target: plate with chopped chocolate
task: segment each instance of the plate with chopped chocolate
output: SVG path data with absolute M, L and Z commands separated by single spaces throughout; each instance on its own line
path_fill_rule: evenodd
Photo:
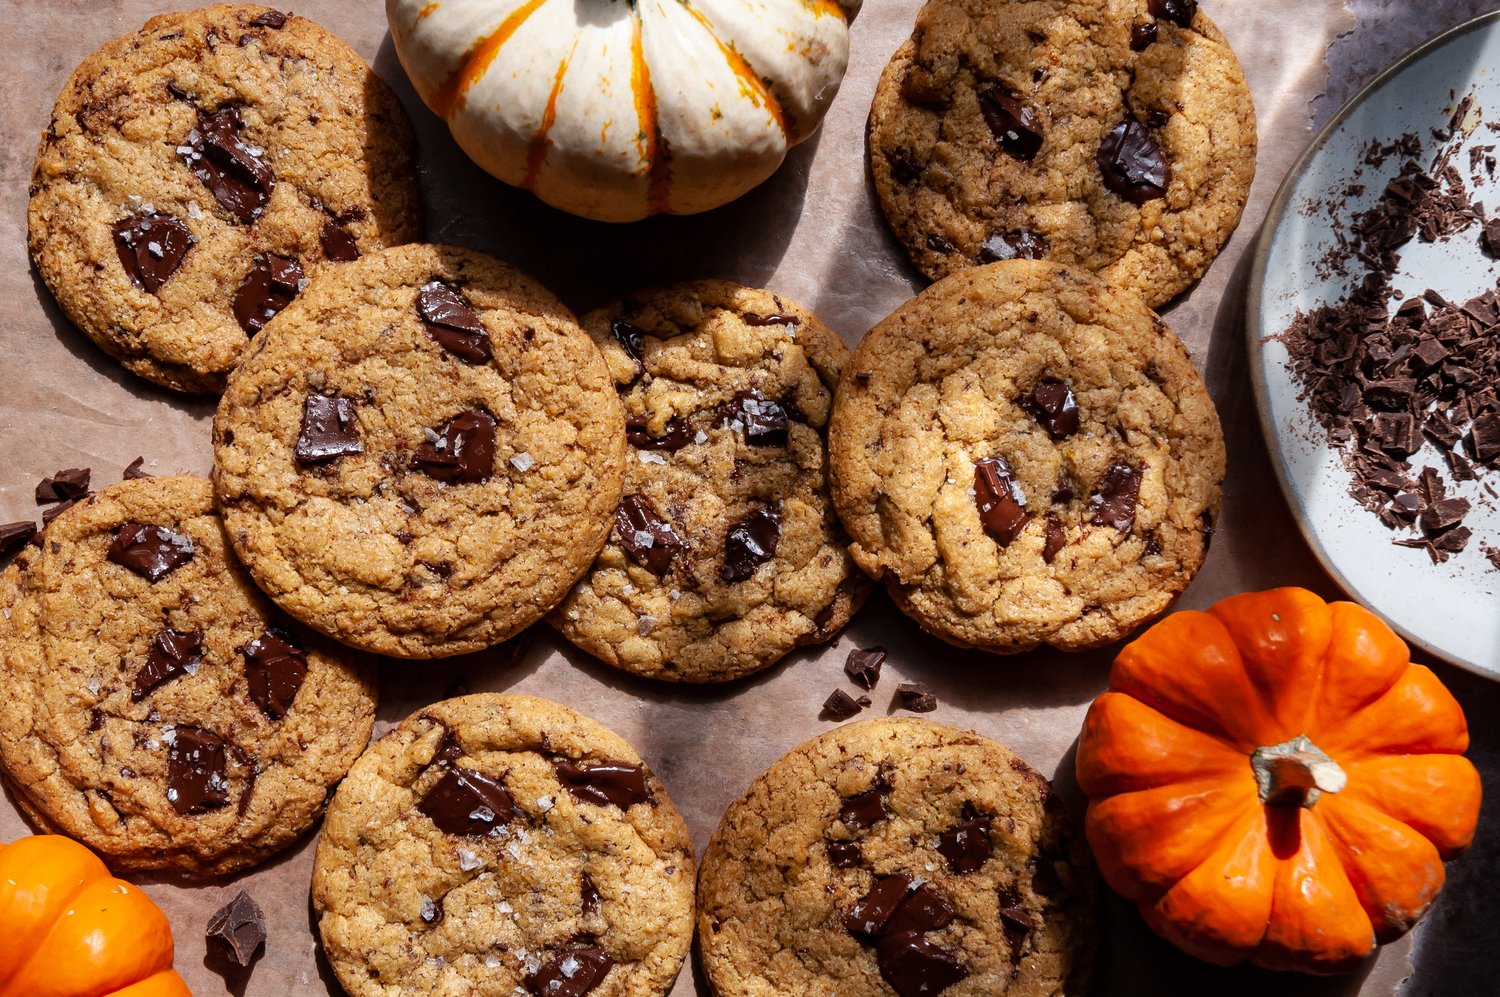
M 1281 483 L 1309 543 L 1339 584 L 1415 644 L 1438 656 L 1485 675 L 1500 676 L 1500 377 L 1500 78 L 1486 68 L 1500 64 L 1499 11 L 1443 33 L 1396 62 L 1347 103 L 1318 136 L 1278 190 L 1258 247 L 1249 286 L 1248 327 L 1251 362 L 1261 417 Z

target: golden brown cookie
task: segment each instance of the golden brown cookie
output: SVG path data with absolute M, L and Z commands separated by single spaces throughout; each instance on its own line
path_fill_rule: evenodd
M 364 748 L 375 717 L 374 673 L 336 645 L 301 630 L 273 610 L 230 554 L 207 480 L 178 477 L 121 482 L 79 502 L 47 527 L 41 548 L 27 547 L 0 579 L 0 674 L 8 694 L 0 708 L 0 759 L 20 808 L 42 829 L 75 837 L 108 858 L 113 868 L 218 876 L 254 865 L 306 833 L 321 813 L 328 793 Z
M 421 235 L 420 195 L 414 168 L 412 130 L 395 95 L 348 46 L 311 21 L 257 5 L 220 4 L 193 11 L 159 15 L 139 31 L 110 42 L 81 64 L 61 93 L 40 146 L 30 189 L 29 246 L 37 268 L 70 320 L 134 373 L 177 390 L 216 393 L 259 329 L 313 278 L 362 253 L 415 239 Z
M 627 743 L 597 723 L 555 703 L 523 696 L 483 694 L 440 702 L 407 719 L 371 747 L 350 772 L 330 806 L 314 865 L 313 902 L 326 955 L 351 997 L 386 997 L 396 993 L 661 997 L 671 988 L 691 943 L 694 864 L 688 829 L 661 784 Z
M 606 662 L 636 674 L 675 681 L 724 681 L 763 669 L 798 646 L 828 640 L 843 627 L 866 594 L 869 586 L 848 556 L 846 538 L 828 497 L 825 436 L 835 385 L 849 354 L 840 339 L 808 311 L 777 295 L 724 281 L 701 281 L 646 291 L 588 314 L 583 323 L 604 354 L 626 409 L 628 440 L 625 492 L 609 542 L 593 567 L 549 620 L 570 640 Z
M 999 997 L 1072 997 L 1085 992 L 1095 951 L 1096 881 L 1081 840 L 1072 835 L 1048 782 L 998 742 L 923 720 L 881 719 L 846 725 L 795 748 L 770 768 L 729 809 L 705 852 L 699 883 L 696 924 L 703 968 L 718 997 L 782 994 L 837 994 L 841 997 Z
M 1047 259 L 1088 269 L 1160 306 L 1202 276 L 1239 221 L 1255 171 L 1256 127 L 1252 101 L 1239 64 L 1218 28 L 1188 0 L 930 0 L 919 15 L 914 35 L 896 53 L 879 82 L 868 127 L 872 170 L 882 210 L 918 268 L 934 281 L 969 266 L 1013 258 Z
M 934 285 L 877 325 L 862 341 L 840 384 L 830 431 L 833 497 L 852 539 L 855 562 L 885 583 L 900 607 L 931 632 L 953 643 L 1010 653 L 1046 644 L 1069 651 L 1116 641 L 1168 606 L 1201 566 L 1218 506 L 1226 456 L 1216 408 L 1183 345 L 1140 300 L 1086 272 L 1045 262 L 1013 261 L 965 270 Z

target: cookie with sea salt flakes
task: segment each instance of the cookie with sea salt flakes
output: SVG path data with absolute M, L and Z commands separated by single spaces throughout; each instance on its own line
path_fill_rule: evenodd
M 935 280 L 974 265 L 1015 258 L 1050 260 L 1086 268 L 1160 306 L 1203 275 L 1238 223 L 1254 176 L 1256 141 L 1254 108 L 1243 73 L 1225 38 L 1194 0 L 931 0 L 919 14 L 913 36 L 895 54 L 878 85 L 870 116 L 869 145 L 874 181 L 883 212 L 919 270 Z
M 291 616 L 354 647 L 404 658 L 431 658 L 482 650 L 533 624 L 562 599 L 600 551 L 622 493 L 625 430 L 621 407 L 602 357 L 568 310 L 536 282 L 489 256 L 463 249 L 415 244 L 373 253 L 319 279 L 267 328 L 228 383 L 214 422 L 215 485 L 232 543 L 258 584 Z
M 661 784 L 628 743 L 599 724 L 551 701 L 513 695 L 479 694 L 437 703 L 410 717 L 374 744 L 354 766 L 331 802 L 315 860 L 312 897 L 324 950 L 343 987 L 354 997 L 383 997 L 393 993 L 659 997 L 669 992 L 691 945 L 695 865 L 689 831 Z
M 834 387 L 849 355 L 841 340 L 809 311 L 771 292 L 713 280 L 658 287 L 586 315 L 584 325 L 605 356 L 626 411 L 628 441 L 625 492 L 609 542 L 588 573 L 549 619 L 569 640 L 610 664 L 632 673 L 674 681 L 707 682 L 733 679 L 767 667 L 798 646 L 826 641 L 844 627 L 869 587 L 848 556 L 847 541 L 828 495 L 825 440 Z
M 1013 261 L 962 271 L 935 284 L 880 323 L 862 341 L 841 382 L 830 429 L 833 498 L 853 540 L 852 555 L 924 629 L 952 643 L 1006 653 L 1046 644 L 1068 651 L 1096 647 L 1122 638 L 1173 602 L 1202 564 L 1218 507 L 1226 457 L 1217 411 L 1184 346 L 1141 300 L 1081 270 L 1038 261 Z
M 772 994 L 837 994 L 841 997 L 998 997 L 1078 997 L 1086 991 L 1096 945 L 1097 885 L 1086 851 L 1074 835 L 1048 782 L 1008 749 L 979 735 L 916 719 L 875 719 L 841 727 L 789 751 L 728 808 L 704 855 L 697 899 L 697 935 L 703 967 L 717 997 L 748 997 Z
M 182 392 L 217 392 L 255 334 L 314 278 L 361 254 L 420 237 L 421 207 L 411 127 L 395 95 L 346 44 L 309 20 L 253 4 L 220 4 L 193 11 L 158 15 L 134 33 L 110 42 L 82 63 L 61 92 L 38 153 L 30 190 L 29 247 L 39 272 L 72 322 L 129 371 Z
M 320 816 L 328 793 L 367 744 L 375 713 L 374 672 L 338 646 L 304 631 L 273 610 L 229 552 L 208 480 L 173 476 L 123 482 L 84 499 L 50 523 L 40 548 L 26 547 L 0 581 L 0 683 L 9 693 L 0 705 L 0 762 L 19 807 L 41 829 L 75 837 L 109 859 L 112 868 L 170 871 L 195 876 L 224 875 L 253 865 L 302 836 Z

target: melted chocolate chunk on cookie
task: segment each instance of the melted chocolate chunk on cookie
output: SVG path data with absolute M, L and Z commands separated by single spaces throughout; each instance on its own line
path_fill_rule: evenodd
M 444 732 L 435 750 L 430 764 L 453 764 L 463 757 L 465 752 L 457 732 L 451 728 L 444 727 Z
M 304 412 L 294 454 L 297 463 L 307 466 L 325 463 L 343 457 L 362 453 L 364 449 L 358 434 L 355 404 L 351 399 L 335 396 L 311 395 L 305 401 Z
M 751 578 L 759 567 L 774 557 L 779 543 L 781 528 L 781 516 L 777 511 L 770 509 L 758 509 L 730 529 L 724 543 L 724 561 L 720 576 L 725 583 L 739 583 Z
M 624 497 L 617 509 L 615 528 L 615 538 L 629 555 L 639 564 L 658 576 L 666 575 L 675 556 L 687 550 L 687 544 L 676 532 L 671 523 L 661 516 L 646 496 L 632 494 Z
M 1009 465 L 1002 457 L 996 456 L 976 461 L 974 485 L 975 500 L 983 529 L 1004 548 L 1019 536 L 1028 521 L 1027 514 L 1015 495 Z
M 135 285 L 148 293 L 154 294 L 172 278 L 181 266 L 186 255 L 196 242 L 186 224 L 173 216 L 161 213 L 131 216 L 116 223 L 112 229 L 115 247 L 123 269 Z
M 644 330 L 624 319 L 614 319 L 611 324 L 611 335 L 634 361 L 640 366 L 643 362 L 643 342 L 646 334 Z
M 873 789 L 843 799 L 841 804 L 839 818 L 850 829 L 857 830 L 869 828 L 888 818 L 885 801 L 890 787 L 879 782 Z
M 874 945 L 881 976 L 903 997 L 934 994 L 966 977 L 969 973 L 959 962 L 955 953 L 935 945 L 922 937 L 929 932 L 939 930 L 956 918 L 955 908 L 933 887 L 925 883 L 913 890 L 913 879 L 903 874 L 877 876 L 869 892 L 845 915 L 843 923 L 847 931 L 866 945 Z
M 250 21 L 249 25 L 253 27 L 265 27 L 276 29 L 284 27 L 287 22 L 287 14 L 272 9 Z
M 1047 242 L 1039 235 L 1027 229 L 1019 229 L 1006 232 L 991 234 L 981 246 L 978 255 L 978 261 L 983 264 L 1016 259 L 1035 260 L 1046 258 Z
M 601 985 L 614 964 L 613 959 L 599 947 L 591 945 L 573 948 L 554 955 L 533 972 L 524 977 L 525 987 L 539 997 L 582 997 Z
M 888 653 L 885 648 L 877 646 L 866 649 L 851 649 L 847 657 L 844 667 L 845 673 L 852 682 L 868 690 L 873 690 L 878 682 L 883 664 Z
M 329 218 L 324 221 L 320 234 L 320 244 L 326 259 L 335 262 L 351 262 L 360 258 L 361 254 L 354 236 L 334 218 Z
M 1066 535 L 1062 523 L 1054 516 L 1048 516 L 1045 525 L 1044 544 L 1042 555 L 1044 562 L 1050 565 L 1066 544 Z
M 152 692 L 181 675 L 195 673 L 202 663 L 203 634 L 202 630 L 187 632 L 164 628 L 154 635 L 147 653 L 146 663 L 135 676 L 131 702 L 139 702 Z
M 1168 20 L 1184 28 L 1191 27 L 1193 21 L 1198 8 L 1197 0 L 1148 0 L 1148 10 L 1154 18 Z
M 794 316 L 778 313 L 763 315 L 747 312 L 741 317 L 745 324 L 755 327 L 762 327 L 776 325 L 790 326 L 795 327 L 801 324 L 800 319 Z
M 861 849 L 858 843 L 853 841 L 827 841 L 825 844 L 830 862 L 835 868 L 844 869 L 855 868 L 863 864 L 863 857 Z
M 1131 34 L 1130 48 L 1134 52 L 1142 52 L 1157 40 L 1159 32 L 1158 24 L 1154 21 L 1134 25 Z
M 938 839 L 937 850 L 948 862 L 950 869 L 956 874 L 966 874 L 980 869 L 993 853 L 990 835 L 991 818 L 978 813 L 972 804 L 966 802 L 961 812 L 961 821 L 953 827 L 941 833 Z
M 580 910 L 583 915 L 587 916 L 598 911 L 601 903 L 601 898 L 597 888 L 588 874 L 584 871 L 580 878 Z
M 554 758 L 553 765 L 559 781 L 576 800 L 596 806 L 613 805 L 625 811 L 632 805 L 655 802 L 647 784 L 644 766 L 610 762 L 583 767 L 566 758 Z
M 226 774 L 227 770 L 226 742 L 215 733 L 198 727 L 179 725 L 173 730 L 168 741 L 167 798 L 177 813 L 183 815 L 197 815 L 226 805 L 229 801 L 229 785 Z
M 274 254 L 256 254 L 251 270 L 239 288 L 233 300 L 233 311 L 240 327 L 253 336 L 291 302 L 307 283 L 305 273 L 297 260 Z
M 883 936 L 877 944 L 877 962 L 882 978 L 902 997 L 927 997 L 942 991 L 967 977 L 968 971 L 958 960 L 957 954 L 941 947 L 913 932 Z
M 1092 525 L 1111 526 L 1122 533 L 1129 533 L 1134 524 L 1142 472 L 1139 467 L 1125 462 L 1116 462 L 1108 468 L 1093 497 L 1097 507 L 1091 521 Z
M 132 571 L 154 584 L 194 558 L 194 548 L 191 539 L 164 527 L 127 522 L 117 530 L 106 554 L 108 560 Z
M 1026 908 L 1018 891 L 1013 888 L 1000 888 L 999 893 L 999 916 L 1006 925 L 1017 931 L 1025 933 L 1036 929 L 1036 917 Z
M 887 927 L 907 899 L 912 883 L 911 877 L 902 874 L 876 876 L 870 890 L 844 915 L 843 924 L 848 933 L 864 940 L 873 941 L 886 931 Z
M 788 439 L 788 417 L 784 406 L 753 389 L 739 392 L 720 409 L 719 415 L 722 426 L 742 432 L 748 444 L 754 446 L 785 446 Z
M 493 474 L 497 420 L 482 408 L 458 414 L 427 433 L 427 438 L 418 448 L 413 459 L 413 467 L 440 481 L 452 484 L 473 484 L 488 481 Z
M 455 768 L 447 772 L 426 792 L 417 805 L 417 810 L 432 821 L 444 833 L 463 836 L 485 836 L 514 818 L 514 810 L 511 795 L 499 782 L 472 770 Z
M 664 435 L 657 437 L 650 435 L 648 421 L 641 418 L 631 418 L 627 423 L 627 439 L 631 446 L 641 450 L 657 450 L 676 451 L 686 446 L 691 440 L 691 431 L 686 421 L 679 418 L 671 419 L 666 425 Z
M 457 289 L 441 281 L 434 281 L 422 286 L 417 297 L 417 310 L 426 327 L 428 335 L 446 350 L 466 362 L 472 364 L 485 364 L 493 360 L 493 348 L 489 334 L 476 313 L 463 298 Z
M 991 86 L 978 93 L 979 104 L 986 123 L 1005 152 L 1020 161 L 1032 162 L 1044 141 L 1041 119 L 1035 110 L 999 86 Z
M 276 722 L 286 716 L 307 675 L 308 666 L 305 653 L 283 634 L 272 631 L 268 631 L 239 648 L 244 660 L 250 698 L 268 719 Z
M 1022 404 L 1043 428 L 1047 429 L 1054 439 L 1063 439 L 1078 431 L 1080 424 L 1080 414 L 1076 399 L 1069 385 L 1064 382 L 1053 379 L 1042 379 L 1023 400 Z
M 1096 159 L 1105 186 L 1117 195 L 1138 205 L 1164 196 L 1171 179 L 1170 165 L 1150 129 L 1133 118 L 1116 125 L 1101 143 Z
M 189 135 L 182 154 L 191 171 L 201 180 L 221 205 L 242 223 L 249 224 L 257 219 L 268 201 L 275 186 L 274 174 L 263 158 L 265 150 L 246 145 L 241 135 L 243 123 L 239 107 L 229 106 L 210 114 L 200 113 L 197 126 Z

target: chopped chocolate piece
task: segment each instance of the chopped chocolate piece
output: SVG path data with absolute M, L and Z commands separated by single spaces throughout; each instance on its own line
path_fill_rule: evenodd
M 844 869 L 855 868 L 863 864 L 863 856 L 859 844 L 853 841 L 826 841 L 826 849 L 831 863 L 835 868 Z
M 1421 521 L 1423 528 L 1429 535 L 1441 533 L 1459 524 L 1470 509 L 1470 502 L 1461 496 L 1434 501 L 1421 514 Z
M 930 687 L 923 683 L 902 683 L 897 686 L 896 698 L 900 708 L 913 712 L 925 713 L 934 711 L 937 707 L 937 699 Z
M 1019 893 L 1013 888 L 1000 888 L 999 893 L 999 915 L 1008 926 L 1018 931 L 1029 932 L 1036 929 L 1036 919 L 1033 913 L 1027 910 Z
M 683 448 L 691 442 L 692 434 L 689 426 L 685 420 L 678 418 L 670 419 L 666 426 L 664 434 L 660 437 L 650 436 L 648 420 L 633 418 L 627 422 L 627 439 L 631 446 L 643 450 L 658 450 L 675 451 Z
M 463 757 L 465 752 L 456 730 L 445 727 L 443 735 L 436 748 L 429 764 L 450 764 L 455 763 Z
M 320 244 L 326 259 L 335 262 L 351 262 L 360 258 L 361 254 L 356 241 L 352 234 L 335 219 L 329 218 L 324 221 L 320 234 Z
M 873 941 L 881 935 L 906 900 L 912 884 L 912 878 L 903 874 L 876 876 L 869 891 L 844 915 L 843 922 L 845 929 L 852 935 Z
M 1097 505 L 1091 521 L 1093 525 L 1110 526 L 1127 535 L 1133 527 L 1142 475 L 1141 469 L 1129 463 L 1116 462 L 1108 468 L 1093 497 Z
M 1436 551 L 1446 554 L 1454 554 L 1462 552 L 1466 547 L 1472 535 L 1472 531 L 1466 526 L 1457 526 L 1432 539 L 1431 544 Z
M 1045 523 L 1044 545 L 1042 555 L 1044 562 L 1050 565 L 1054 561 L 1057 555 L 1067 543 L 1065 531 L 1061 522 L 1054 516 L 1048 516 Z
M 1154 21 L 1134 25 L 1131 34 L 1130 49 L 1135 52 L 1142 52 L 1157 40 L 1159 29 L 1158 24 Z
M 429 336 L 451 354 L 470 364 L 488 364 L 493 358 L 493 347 L 489 333 L 477 314 L 467 303 L 456 288 L 440 281 L 432 281 L 422 287 L 417 296 L 417 309 Z
M 279 11 L 271 10 L 250 21 L 249 25 L 255 27 L 266 27 L 277 29 L 284 27 L 287 21 L 287 15 Z
M 1027 229 L 1018 229 L 1007 232 L 991 234 L 981 246 L 978 257 L 980 263 L 990 263 L 1015 259 L 1036 260 L 1045 258 L 1047 250 L 1047 242 L 1039 235 Z
M 164 527 L 127 522 L 118 529 L 107 551 L 107 559 L 128 569 L 154 583 L 193 559 L 194 549 L 191 539 Z
M 718 417 L 724 426 L 738 430 L 743 433 L 747 443 L 754 446 L 785 446 L 788 439 L 788 418 L 785 410 L 778 402 L 765 398 L 760 392 L 753 390 L 739 391 L 730 402 L 721 407 Z
M 1022 401 L 1024 406 L 1043 427 L 1056 439 L 1066 438 L 1076 432 L 1080 425 L 1080 415 L 1076 400 L 1070 386 L 1064 382 L 1053 379 L 1042 379 Z
M 212 732 L 198 727 L 180 725 L 171 730 L 170 739 L 163 737 L 167 744 L 167 798 L 177 813 L 183 815 L 196 815 L 224 806 L 229 802 L 229 786 L 226 774 L 226 745 L 224 740 Z
M 90 468 L 73 468 L 57 471 L 53 476 L 43 479 L 35 488 L 35 500 L 37 505 L 80 499 L 88 495 L 91 475 Z
M 68 500 L 59 505 L 51 507 L 43 511 L 42 518 L 44 528 L 50 525 L 55 518 L 76 505 L 78 500 Z
M 1016 96 L 997 86 L 991 86 L 979 92 L 978 102 L 986 123 L 1005 152 L 1020 161 L 1032 162 L 1043 143 L 1043 126 L 1040 118 L 1034 109 L 1024 103 Z
M 451 484 L 473 484 L 488 481 L 493 474 L 497 420 L 487 411 L 477 409 L 460 413 L 428 432 L 427 437 L 417 450 L 412 463 L 413 469 L 419 470 L 436 479 Z
M 1015 494 L 1009 465 L 1003 457 L 995 456 L 976 461 L 974 484 L 975 501 L 984 530 L 1003 547 L 1007 546 L 1019 536 L 1028 520 L 1025 510 Z
M 625 495 L 617 510 L 614 534 L 617 541 L 636 562 L 658 576 L 664 576 L 670 569 L 673 558 L 687 550 L 687 545 L 669 522 L 662 517 L 646 497 L 638 494 Z
M 538 997 L 583 997 L 601 985 L 614 964 L 613 959 L 599 947 L 590 945 L 574 948 L 555 954 L 538 968 L 524 977 L 525 987 Z
M 153 295 L 178 271 L 186 255 L 196 242 L 186 224 L 174 217 L 160 213 L 131 216 L 116 223 L 112 229 L 116 251 L 125 272 L 136 286 Z
M 1374 416 L 1373 440 L 1380 449 L 1395 457 L 1406 457 L 1416 452 L 1421 446 L 1422 440 L 1417 423 L 1409 413 L 1403 412 L 1396 413 L 1382 412 Z
M 262 948 L 267 936 L 265 920 L 261 907 L 242 889 L 232 901 L 213 914 L 207 924 L 206 938 L 220 946 L 222 951 L 240 967 L 248 967 Z
M 1131 118 L 1114 127 L 1101 143 L 1096 160 L 1106 187 L 1121 197 L 1138 205 L 1164 196 L 1171 179 L 1171 168 L 1155 138 L 1146 126 Z
M 835 689 L 826 699 L 822 707 L 822 718 L 840 721 L 847 720 L 857 715 L 861 711 L 861 707 L 855 699 L 842 689 Z
M 1198 5 L 1196 0 L 1148 0 L 1148 8 L 1152 16 L 1156 18 L 1169 20 L 1185 28 L 1191 27 Z
M 909 186 L 921 178 L 921 167 L 917 162 L 911 149 L 907 148 L 898 148 L 887 156 L 889 162 L 892 176 L 898 183 L 904 186 Z
M 990 835 L 991 818 L 979 814 L 971 804 L 965 803 L 963 810 L 963 819 L 953 827 L 939 835 L 937 850 L 948 862 L 951 870 L 956 874 L 964 874 L 979 870 L 992 855 Z
M 483 836 L 510 822 L 515 815 L 511 795 L 500 782 L 475 771 L 455 767 L 445 773 L 423 796 L 417 805 L 417 810 L 432 821 L 444 833 L 462 836 Z
M 287 715 L 306 677 L 308 666 L 305 653 L 288 639 L 287 635 L 273 631 L 268 631 L 239 648 L 245 662 L 248 690 L 251 699 L 269 720 L 278 721 Z
M 645 331 L 623 319 L 615 319 L 611 325 L 611 335 L 637 364 L 643 364 L 643 342 L 646 335 Z
M 758 327 L 776 325 L 797 326 L 801 324 L 800 319 L 794 316 L 777 313 L 762 315 L 751 313 L 745 313 L 741 319 L 748 325 Z
M 134 480 L 153 477 L 143 470 L 144 456 L 137 456 L 125 469 L 123 473 L 123 480 Z
M 878 682 L 882 667 L 887 655 L 886 648 L 877 646 L 865 649 L 851 649 L 844 666 L 844 671 L 850 680 L 868 690 L 873 690 Z
M 609 762 L 583 767 L 566 758 L 554 758 L 553 767 L 560 782 L 576 800 L 596 806 L 614 805 L 624 811 L 634 805 L 655 802 L 646 781 L 644 765 L 629 765 L 618 762 Z
M 29 541 L 39 533 L 35 522 L 23 521 L 0 525 L 0 559 L 9 557 L 21 549 Z
M 886 819 L 885 798 L 889 788 L 878 783 L 875 788 L 843 799 L 840 810 L 840 820 L 847 826 L 856 830 L 870 827 Z
M 781 527 L 781 516 L 775 509 L 758 509 L 728 531 L 724 544 L 724 561 L 720 576 L 725 583 L 742 582 L 752 577 L 758 568 L 774 556 L 779 543 Z
M 275 185 L 274 175 L 262 158 L 264 150 L 246 145 L 242 136 L 243 121 L 238 107 L 224 107 L 210 115 L 200 112 L 197 126 L 188 136 L 182 155 L 189 168 L 208 188 L 218 202 L 241 222 L 247 224 L 257 219 L 268 201 Z
M 296 461 L 305 466 L 324 463 L 343 457 L 362 453 L 364 448 L 359 438 L 355 402 L 349 398 L 311 395 L 305 401 L 304 412 L 294 454 Z
M 1483 250 L 1492 256 L 1500 257 L 1500 215 L 1486 221 L 1482 229 L 1480 240 Z
M 1489 412 L 1479 416 L 1473 420 L 1470 437 L 1473 456 L 1480 462 L 1489 463 L 1500 457 L 1500 414 Z
M 305 273 L 297 260 L 274 254 L 256 254 L 252 267 L 233 299 L 232 308 L 239 326 L 253 336 L 290 303 L 306 285 Z
M 202 648 L 204 633 L 200 630 L 184 632 L 164 627 L 154 635 L 148 650 L 145 664 L 136 675 L 132 692 L 132 702 L 139 702 L 152 692 L 180 675 L 195 673 L 202 663 Z
M 899 997 L 925 997 L 936 994 L 966 978 L 969 971 L 959 962 L 957 953 L 940 947 L 915 933 L 902 933 L 882 937 L 877 944 L 877 962 L 882 978 L 895 990 Z
M 580 910 L 585 916 L 597 912 L 600 906 L 601 900 L 600 894 L 588 873 L 584 871 L 580 878 Z
M 923 933 L 939 930 L 953 921 L 956 916 L 955 908 L 929 883 L 923 883 L 908 892 L 905 899 L 899 906 L 893 916 L 888 919 L 885 926 L 886 933 Z

